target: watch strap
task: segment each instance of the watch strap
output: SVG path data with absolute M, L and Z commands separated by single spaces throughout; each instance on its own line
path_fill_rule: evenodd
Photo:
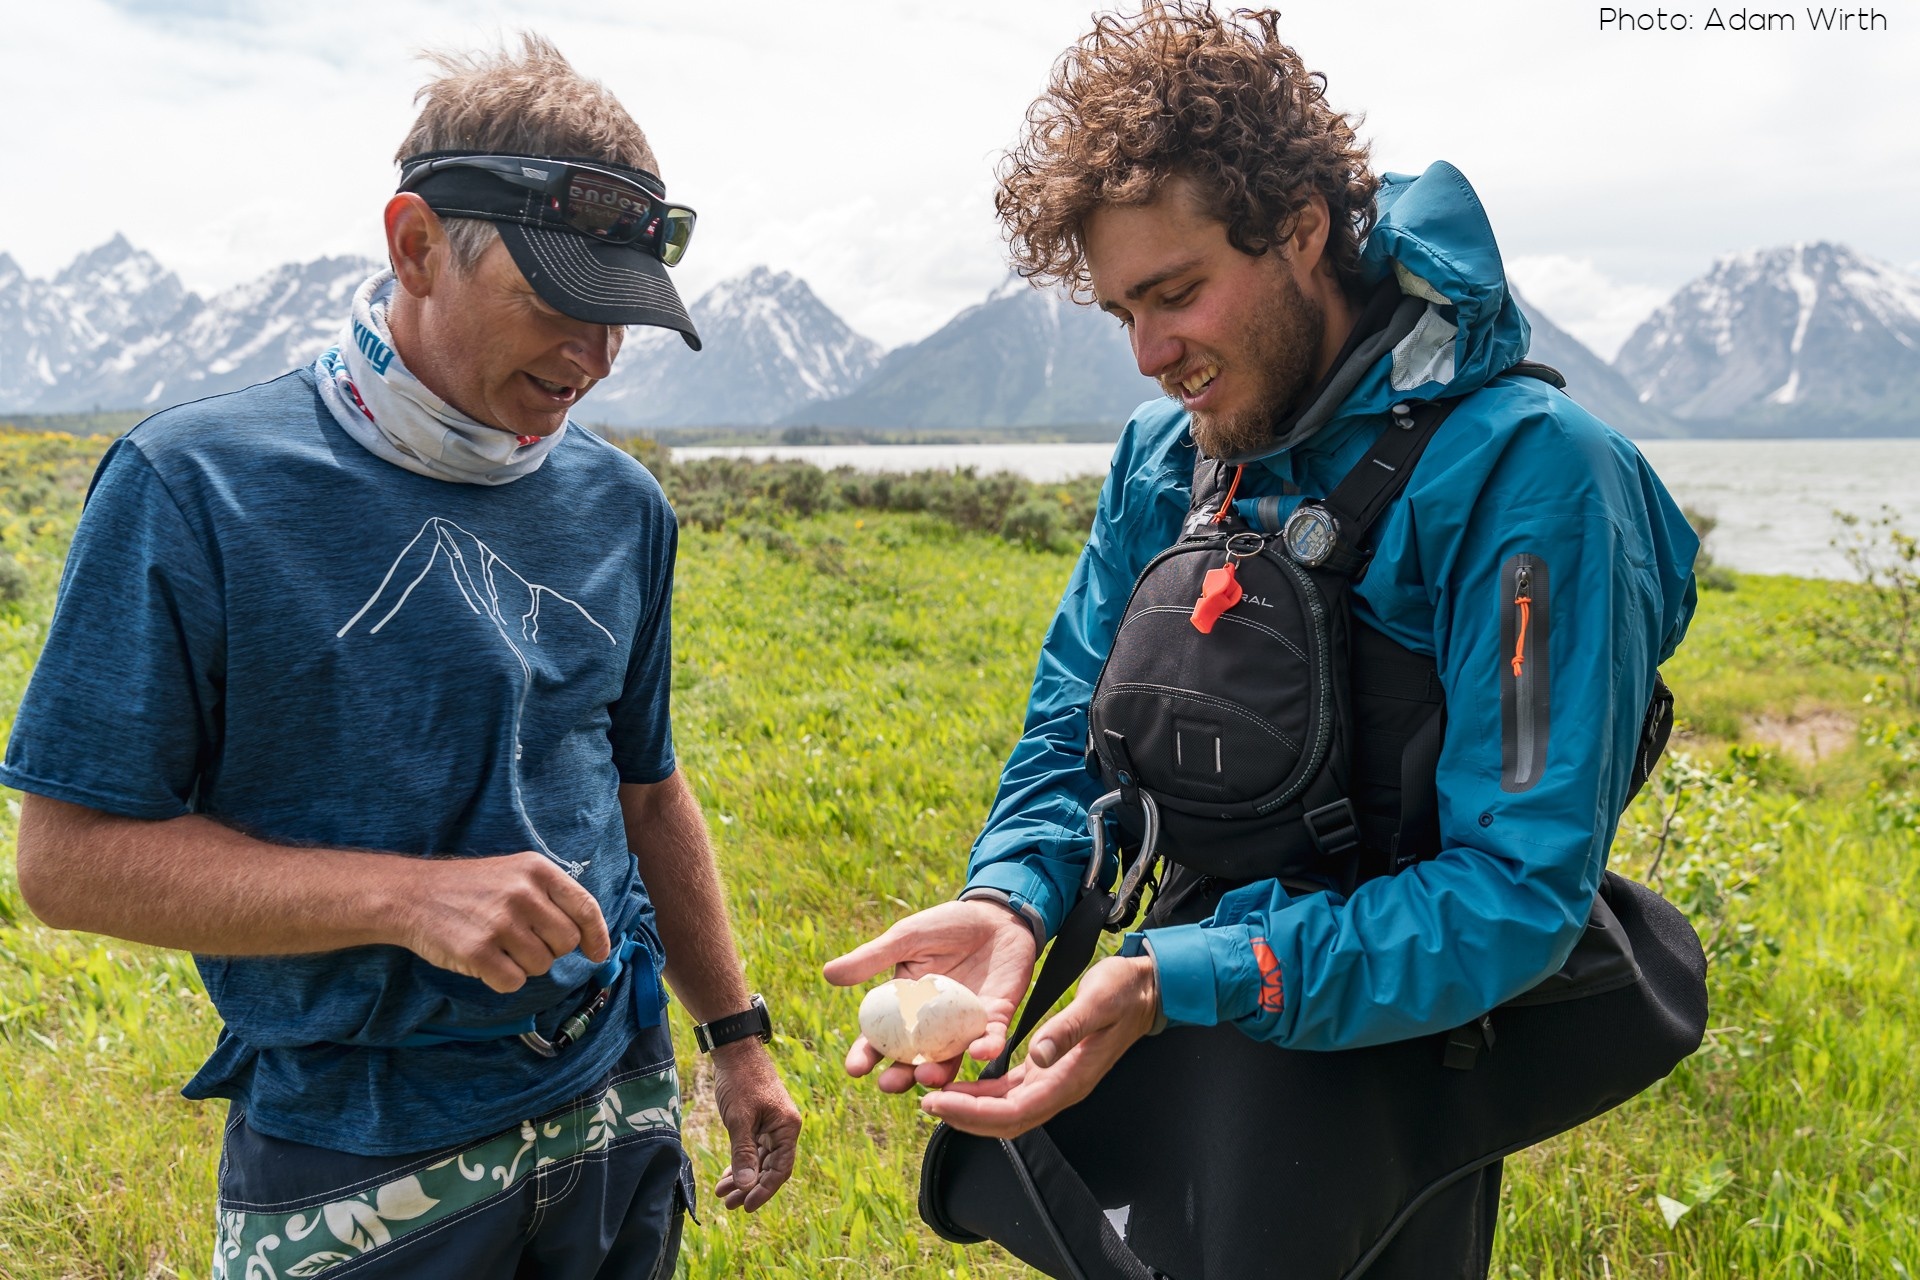
M 1006 909 L 1027 924 L 1035 938 L 1037 950 L 1044 950 L 1047 940 L 1044 918 L 1036 907 L 1024 901 L 1016 905 L 1010 892 L 991 886 L 974 886 L 963 891 L 959 896 L 958 901 L 989 901 Z
M 746 1010 L 694 1027 L 694 1036 L 700 1052 L 711 1053 L 715 1048 L 751 1036 L 757 1037 L 763 1042 L 770 1042 L 772 1034 L 771 1020 L 763 999 L 759 994 L 754 994 Z

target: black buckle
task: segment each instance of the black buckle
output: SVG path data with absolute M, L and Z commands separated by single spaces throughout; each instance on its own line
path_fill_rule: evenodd
M 1343 797 L 1335 802 L 1305 813 L 1302 819 L 1313 847 L 1324 857 L 1338 857 L 1358 847 L 1360 840 L 1357 818 L 1349 800 Z
M 1448 1035 L 1443 1054 L 1443 1064 L 1447 1069 L 1470 1070 L 1476 1066 L 1482 1048 L 1491 1053 L 1497 1039 L 1489 1012 L 1477 1020 L 1453 1029 Z
M 1125 735 L 1109 728 L 1105 733 L 1112 762 L 1115 768 L 1116 781 L 1122 794 L 1122 802 L 1127 809 L 1136 812 L 1143 812 L 1138 781 L 1139 772 L 1135 766 Z

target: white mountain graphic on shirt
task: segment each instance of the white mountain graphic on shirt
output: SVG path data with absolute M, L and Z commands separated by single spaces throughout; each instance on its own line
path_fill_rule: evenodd
M 525 809 L 520 778 L 520 724 L 527 694 L 532 685 L 532 665 L 523 646 L 540 644 L 542 601 L 549 598 L 574 610 L 617 650 L 619 642 L 578 601 L 518 573 L 481 539 L 452 520 L 437 516 L 429 518 L 393 561 L 374 592 L 335 635 L 341 639 L 386 600 L 392 600 L 365 634 L 376 635 L 402 611 L 416 590 L 439 566 L 443 566 L 469 610 L 487 619 L 522 668 L 521 692 L 514 708 L 514 757 L 510 771 L 513 805 L 537 848 L 576 877 L 589 864 L 560 857 L 545 843 Z M 397 592 L 390 591 L 416 563 L 420 566 Z
M 550 597 L 572 608 L 617 648 L 617 640 L 581 604 L 551 588 L 525 579 L 483 541 L 450 519 L 431 516 L 393 562 L 372 597 L 335 633 L 342 638 L 380 601 L 403 568 L 424 544 L 427 556 L 420 569 L 367 634 L 376 634 L 403 609 L 412 593 L 442 561 L 469 608 L 492 621 L 501 638 L 531 674 L 524 653 L 514 636 L 527 643 L 539 643 L 539 614 L 543 597 Z M 502 596 L 502 585 L 515 596 L 524 594 L 527 607 L 510 620 Z

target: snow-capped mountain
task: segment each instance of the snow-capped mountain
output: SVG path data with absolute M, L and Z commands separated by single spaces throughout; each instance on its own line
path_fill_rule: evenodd
M 375 261 L 356 257 L 330 257 L 299 264 L 287 264 L 203 302 L 194 294 L 163 323 L 127 330 L 117 351 L 107 355 L 85 373 L 85 403 L 155 409 L 242 388 L 274 377 L 313 360 L 340 336 L 354 290 L 380 266 Z
M 1136 372 L 1123 329 L 1098 311 L 1014 278 L 924 340 L 887 353 L 851 329 L 796 276 L 759 267 L 710 289 L 690 307 L 706 344 L 695 354 L 670 330 L 632 330 L 612 375 L 582 404 L 582 421 L 624 427 L 807 425 L 888 429 L 1116 425 L 1159 388 Z M 1634 333 L 1610 368 L 1530 306 L 1535 357 L 1563 370 L 1573 397 L 1631 436 L 1920 434 L 1920 276 L 1823 242 L 1730 255 L 1676 294 Z M 280 267 L 207 299 L 190 292 L 155 259 L 117 235 L 47 279 L 32 278 L 0 252 L 0 412 L 50 413 L 159 408 L 266 380 L 313 358 L 339 334 L 354 289 L 378 264 L 359 258 L 328 258 Z
M 1560 328 L 1508 283 L 1513 299 L 1528 320 L 1532 333 L 1528 358 L 1553 366 L 1567 378 L 1566 394 L 1617 431 L 1634 438 L 1664 438 L 1685 435 L 1685 427 L 1656 406 L 1642 402 L 1634 388 L 1619 373 L 1577 339 Z
M 1137 405 L 1160 394 L 1157 383 L 1138 374 L 1123 329 L 1110 317 L 1089 306 L 1077 305 L 1057 290 L 1039 290 L 1015 276 L 993 292 L 985 302 L 965 310 L 925 340 L 891 351 L 864 384 L 840 399 L 812 403 L 786 416 L 795 425 L 945 428 L 1111 424 L 1117 428 Z
M 93 344 L 134 327 L 163 321 L 189 296 L 176 277 L 145 252 L 136 249 L 122 236 L 116 234 L 109 242 L 80 255 L 53 279 L 53 290 L 66 299 L 76 328 Z
M 1037 290 L 1015 277 L 995 291 L 986 302 L 963 312 L 926 340 L 890 353 L 869 381 L 842 400 L 809 404 L 787 418 L 802 425 L 941 428 L 1107 424 L 1117 427 L 1137 405 L 1160 394 L 1157 383 L 1138 374 L 1124 330 L 1097 309 L 1074 304 L 1056 290 Z M 1570 395 L 1617 429 L 1638 437 L 1680 434 L 1680 426 L 1660 410 L 1640 404 L 1634 390 L 1603 361 L 1525 302 L 1521 305 L 1535 326 L 1532 358 L 1553 365 L 1568 377 Z
M 110 400 L 63 396 L 63 389 L 79 382 L 102 356 L 117 351 L 122 335 L 164 322 L 191 297 L 173 274 L 117 234 L 111 241 L 80 255 L 50 281 L 28 278 L 9 255 L 0 254 L 0 406 L 25 409 L 44 405 L 58 409 L 111 405 Z
M 694 353 L 675 330 L 631 328 L 612 375 L 589 393 L 579 414 L 583 420 L 619 426 L 765 425 L 810 401 L 832 399 L 852 391 L 880 363 L 882 348 L 851 329 L 796 276 L 761 266 L 712 287 L 688 308 L 703 341 L 703 350 Z
M 47 413 L 110 409 L 156 409 L 257 383 L 313 359 L 339 332 L 351 292 L 377 265 L 362 258 L 331 258 L 283 266 L 207 300 L 187 290 L 150 256 L 118 237 L 80 256 L 51 281 L 32 280 L 0 254 L 0 409 Z
M 30 279 L 9 256 L 0 254 L 0 410 L 47 414 L 112 408 L 153 410 L 254 384 L 309 362 L 339 337 L 354 290 L 379 264 L 359 257 L 333 257 L 282 266 L 206 300 L 186 290 L 151 257 L 119 237 L 79 257 L 52 280 Z M 706 345 L 696 354 L 674 332 L 644 328 L 632 330 L 612 376 L 590 394 L 581 415 L 585 421 L 627 426 L 767 424 L 809 400 L 837 397 L 853 389 L 880 362 L 881 348 L 853 331 L 815 296 L 803 280 L 760 267 L 711 289 L 690 308 Z
M 1920 432 L 1920 277 L 1830 243 L 1803 243 L 1727 256 L 1681 290 L 1633 333 L 1615 360 L 1615 367 L 1640 390 L 1644 400 L 1715 434 L 1879 434 Z

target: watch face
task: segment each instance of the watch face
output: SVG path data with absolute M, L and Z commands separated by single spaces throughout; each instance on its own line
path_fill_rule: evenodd
M 1324 508 L 1312 505 L 1303 505 L 1294 512 L 1285 525 L 1283 536 L 1286 547 L 1296 561 L 1311 568 L 1326 562 L 1337 541 L 1337 529 L 1333 516 Z

